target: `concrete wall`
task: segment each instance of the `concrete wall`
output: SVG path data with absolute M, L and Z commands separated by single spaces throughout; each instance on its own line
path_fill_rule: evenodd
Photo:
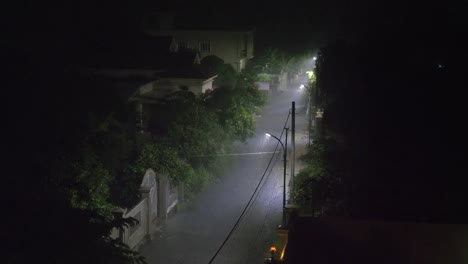
M 268 82 L 255 82 L 256 87 L 260 90 L 270 91 L 268 90 L 270 90 L 270 83 Z
M 175 208 L 179 201 L 179 190 L 178 185 L 172 182 L 168 182 L 170 183 L 166 185 L 167 187 L 167 202 L 166 215 L 169 215 Z
M 288 77 L 287 73 L 282 73 L 279 75 L 279 79 L 278 90 L 281 91 L 286 91 L 288 86 Z
M 132 217 L 139 221 L 137 225 L 128 229 L 123 232 L 123 236 L 121 239 L 131 248 L 135 248 L 140 242 L 144 240 L 147 235 L 148 217 L 148 208 L 147 206 L 148 202 L 146 197 L 145 199 L 141 200 L 138 204 L 129 211 L 125 213 L 124 218 Z
M 148 32 L 148 34 L 162 36 L 164 35 L 169 36 L 173 36 L 177 43 L 184 42 L 188 42 L 191 49 L 199 50 L 199 42 L 210 42 L 210 51 L 200 51 L 201 58 L 211 55 L 214 55 L 222 59 L 227 63 L 231 64 L 237 71 L 241 71 L 241 59 L 249 59 L 254 57 L 254 31 L 214 31 L 208 30 L 204 31 L 200 30 L 163 30 L 159 31 L 154 31 Z
M 129 228 L 125 228 L 121 230 L 113 229 L 111 236 L 113 238 L 118 238 L 132 249 L 136 249 L 147 240 L 151 240 L 157 226 L 161 221 L 165 220 L 170 213 L 174 211 L 179 201 L 179 186 L 174 184 L 170 185 L 168 175 L 160 175 L 156 176 L 153 170 L 148 169 L 143 177 L 140 190 L 142 198 L 136 205 L 129 210 L 121 209 L 114 212 L 114 217 L 133 218 L 139 221 L 137 225 Z
M 208 90 L 213 90 L 213 80 L 209 80 L 209 81 L 204 82 L 202 86 L 202 93 L 204 93 Z
M 270 84 L 269 82 L 255 82 L 256 87 L 263 93 L 268 96 L 270 96 L 271 95 Z

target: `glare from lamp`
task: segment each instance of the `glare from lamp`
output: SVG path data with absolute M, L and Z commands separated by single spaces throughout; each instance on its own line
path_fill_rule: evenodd
M 271 137 L 271 134 L 267 133 L 264 134 L 268 137 Z
M 275 254 L 276 250 L 276 247 L 275 246 L 271 246 L 270 248 L 270 252 L 271 254 Z

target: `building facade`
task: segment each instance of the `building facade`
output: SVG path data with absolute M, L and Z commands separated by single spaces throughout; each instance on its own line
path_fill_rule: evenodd
M 245 68 L 247 60 L 254 57 L 254 30 L 196 30 L 162 29 L 155 30 L 146 30 L 146 33 L 151 36 L 171 36 L 173 39 L 171 45 L 171 51 L 188 50 L 192 50 L 198 52 L 201 59 L 208 56 L 213 55 L 222 59 L 226 63 L 232 65 L 235 70 L 239 72 Z

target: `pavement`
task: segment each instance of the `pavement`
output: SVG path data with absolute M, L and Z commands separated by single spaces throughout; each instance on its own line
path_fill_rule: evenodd
M 257 118 L 257 124 L 256 135 L 245 143 L 236 143 L 234 148 L 236 153 L 258 153 L 230 157 L 231 162 L 220 176 L 218 181 L 208 187 L 163 224 L 152 241 L 142 246 L 139 251 L 147 260 L 149 264 L 196 263 L 209 263 L 228 235 L 251 198 L 261 179 L 263 179 L 252 201 L 251 205 L 237 227 L 211 263 L 263 263 L 264 259 L 269 257 L 269 248 L 276 240 L 276 227 L 281 224 L 283 191 L 283 170 L 282 153 L 271 154 L 277 146 L 277 141 L 265 136 L 265 132 L 280 136 L 291 106 L 291 101 L 296 101 L 297 114 L 296 119 L 296 157 L 295 174 L 303 165 L 298 159 L 305 152 L 308 141 L 307 122 L 305 115 L 305 107 L 302 103 L 300 90 L 292 87 L 288 91 L 273 95 L 270 101 Z M 290 173 L 291 143 L 288 141 L 288 180 Z M 277 150 L 282 150 L 280 145 Z

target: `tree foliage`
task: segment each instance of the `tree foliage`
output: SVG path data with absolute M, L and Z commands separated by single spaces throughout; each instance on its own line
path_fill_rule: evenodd
M 82 81 L 82 76 L 61 57 L 51 50 L 41 50 L 35 45 L 30 52 L 25 54 L 18 48 L 20 55 L 25 59 L 7 80 L 8 84 L 16 84 L 17 89 L 7 95 L 13 98 L 22 97 L 23 106 L 19 107 L 17 103 L 8 106 L 7 118 L 11 170 L 7 175 L 6 182 L 9 187 L 6 201 L 8 214 L 7 221 L 6 239 L 8 245 L 5 263 L 29 263 L 33 262 L 56 263 L 144 263 L 139 254 L 119 242 L 107 236 L 112 228 L 131 223 L 130 220 L 118 223 L 113 220 L 110 212 L 113 206 L 108 197 L 112 192 L 111 183 L 122 166 L 122 161 L 130 157 L 132 144 L 122 144 L 131 141 L 134 124 L 131 109 L 119 95 L 114 86 L 109 87 L 99 82 Z
M 200 162 L 204 163 L 209 162 L 209 159 L 201 159 L 199 156 L 211 154 L 224 154 L 231 140 L 220 125 L 218 121 L 216 112 L 212 111 L 207 106 L 203 96 L 197 97 L 191 93 L 185 93 L 181 92 L 168 103 L 177 107 L 173 122 L 169 126 L 166 143 L 170 145 L 174 146 L 183 159 L 188 161 L 194 165 Z
M 266 49 L 259 53 L 257 57 L 253 59 L 251 66 L 250 64 L 251 71 L 260 74 L 276 74 L 286 73 L 291 76 L 298 73 L 305 60 L 309 59 L 309 54 L 305 53 L 301 55 L 294 54 L 294 55 L 275 48 L 270 47 Z
M 186 193 L 192 194 L 202 189 L 205 184 L 209 182 L 220 167 L 227 159 L 221 155 L 228 152 L 233 142 L 237 140 L 243 141 L 254 134 L 255 129 L 254 112 L 265 103 L 265 98 L 254 85 L 253 74 L 247 72 L 239 74 L 224 70 L 232 67 L 221 60 L 212 56 L 203 61 L 203 68 L 212 70 L 221 80 L 235 79 L 224 83 L 208 95 L 197 96 L 189 91 L 177 91 L 163 98 L 156 104 L 145 106 L 145 114 L 149 117 L 148 127 L 152 138 L 143 138 L 135 153 L 137 157 L 128 167 L 126 171 L 120 178 L 121 186 L 124 182 L 127 187 L 119 192 L 129 195 L 116 197 L 120 203 L 127 205 L 136 202 L 139 196 L 130 194 L 137 192 L 138 185 L 145 170 L 151 168 L 160 173 L 167 173 L 174 181 L 184 184 Z
M 21 215 L 26 219 L 15 219 L 16 223 L 10 222 L 11 229 L 6 232 L 9 243 L 4 257 L 6 263 L 26 263 L 37 262 L 60 263 L 110 263 L 133 264 L 142 264 L 146 263 L 143 257 L 118 240 L 110 237 L 111 232 L 114 228 L 118 229 L 135 225 L 137 221 L 131 218 L 124 219 L 120 218 L 109 218 L 93 210 L 73 208 L 66 202 L 66 198 L 60 194 L 51 192 L 35 200 L 36 206 L 31 207 Z
M 319 105 L 324 108 L 323 124 L 325 137 L 308 156 L 309 167 L 299 175 L 296 188 L 296 198 L 305 206 L 315 208 L 317 212 L 327 215 L 344 215 L 360 217 L 407 220 L 446 221 L 464 221 L 468 219 L 462 211 L 461 197 L 464 197 L 458 185 L 456 160 L 459 153 L 455 147 L 460 137 L 458 132 L 446 133 L 456 124 L 460 113 L 451 93 L 441 92 L 455 89 L 459 80 L 460 60 L 454 60 L 456 52 L 437 49 L 443 55 L 432 61 L 434 50 L 432 44 L 421 45 L 421 39 L 428 37 L 423 34 L 418 38 L 403 29 L 397 34 L 407 40 L 406 45 L 381 34 L 376 34 L 362 42 L 350 44 L 340 40 L 323 48 L 318 56 L 316 73 Z M 437 120 L 444 120 L 444 126 L 437 125 Z M 459 56 L 467 53 L 457 49 Z M 320 153 L 322 146 L 328 150 Z M 439 63 L 447 63 L 440 68 Z
M 214 171 L 223 160 L 209 155 L 227 153 L 233 140 L 246 139 L 254 130 L 253 114 L 263 101 L 249 78 L 235 74 L 226 66 L 226 81 L 222 89 L 230 92 L 223 95 L 236 97 L 228 99 L 214 93 L 209 96 L 197 96 L 186 91 L 181 91 L 163 100 L 159 106 L 167 115 L 166 121 L 152 137 L 140 133 L 137 120 L 136 106 L 128 102 L 128 91 L 121 90 L 114 80 L 83 76 L 72 70 L 57 72 L 56 76 L 42 75 L 31 79 L 40 80 L 35 84 L 43 88 L 34 100 L 30 100 L 11 126 L 16 134 L 18 146 L 24 152 L 11 152 L 17 159 L 16 165 L 25 163 L 24 153 L 28 154 L 31 170 L 24 170 L 25 175 L 35 175 L 16 179 L 13 189 L 28 188 L 22 192 L 30 191 L 30 195 L 21 198 L 25 203 L 19 208 L 31 208 L 31 201 L 36 200 L 38 214 L 20 213 L 27 224 L 26 232 L 21 237 L 30 237 L 35 233 L 34 242 L 41 245 L 50 244 L 37 241 L 48 237 L 53 245 L 47 249 L 41 246 L 33 250 L 38 259 L 46 259 L 50 262 L 88 262 L 139 263 L 140 257 L 121 243 L 106 236 L 112 227 L 120 227 L 113 222 L 111 212 L 114 206 L 131 207 L 141 198 L 138 189 L 146 169 L 151 168 L 158 173 L 167 173 L 173 181 L 185 184 L 188 196 L 199 191 L 214 178 Z M 14 244 L 11 253 L 22 252 L 22 239 L 12 239 Z M 28 258 L 8 256 L 9 263 L 22 263 Z M 57 194 L 58 198 L 42 200 L 37 199 L 47 194 Z M 64 203 L 54 208 L 56 201 Z
M 81 209 L 85 209 L 98 212 L 109 217 L 112 205 L 108 202 L 111 177 L 109 172 L 97 158 L 98 157 L 89 151 L 86 156 L 81 160 L 71 164 L 69 184 L 67 189 L 72 207 Z
M 246 73 L 240 73 L 237 79 L 236 86 L 232 87 L 224 87 L 215 90 L 212 95 L 207 101 L 207 107 L 217 114 L 217 118 L 219 123 L 228 134 L 231 139 L 245 141 L 246 139 L 254 134 L 255 130 L 254 114 L 257 108 L 263 106 L 266 100 L 263 94 L 255 87 L 254 82 L 255 78 L 252 74 Z
M 201 61 L 200 64 L 201 69 L 206 73 L 211 74 L 216 74 L 217 76 L 214 82 L 214 87 L 231 87 L 235 84 L 236 80 L 236 72 L 232 65 L 226 63 L 220 58 L 213 55 L 204 57 Z

